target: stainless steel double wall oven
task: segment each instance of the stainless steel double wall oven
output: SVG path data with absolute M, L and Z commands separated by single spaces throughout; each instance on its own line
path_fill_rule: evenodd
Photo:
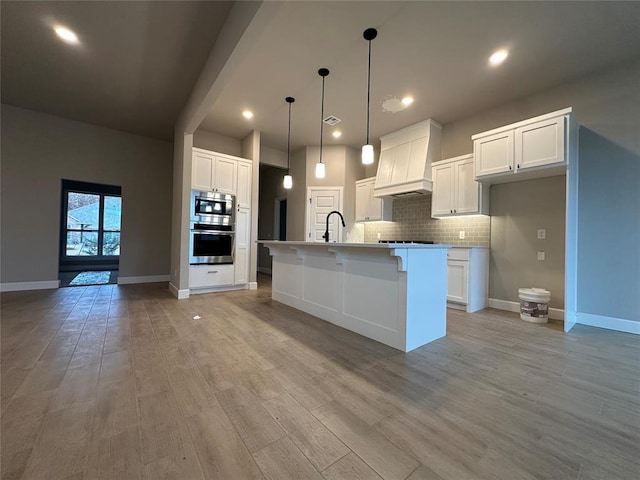
M 190 247 L 190 264 L 194 265 L 203 264 L 233 264 L 234 260 L 235 228 L 235 199 L 233 195 L 210 192 L 192 191 L 191 198 Z

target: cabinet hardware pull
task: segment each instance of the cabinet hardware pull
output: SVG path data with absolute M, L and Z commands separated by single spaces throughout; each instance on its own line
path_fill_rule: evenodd
M 509 170 L 512 170 L 512 166 L 510 164 L 509 166 Z
M 451 208 L 450 213 L 453 213 L 453 210 Z
M 517 169 L 521 168 L 520 167 L 518 163 L 517 165 Z
M 218 273 L 218 271 L 208 271 L 208 273 L 211 273 L 209 274 L 214 273 Z
M 453 213 L 457 213 L 457 210 L 455 209 L 454 208 Z

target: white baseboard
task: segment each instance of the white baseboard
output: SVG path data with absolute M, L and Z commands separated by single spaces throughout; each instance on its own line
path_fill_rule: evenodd
M 613 330 L 640 335 L 640 322 L 630 320 L 604 316 L 578 312 L 576 315 L 576 323 L 589 326 Z
M 508 301 L 504 300 L 489 298 L 489 307 L 502 310 L 519 313 L 520 311 L 520 306 L 519 302 Z M 555 320 L 560 320 L 564 321 L 564 309 L 549 308 L 548 318 Z
M 190 291 L 191 290 L 187 289 L 180 290 L 176 287 L 170 281 L 169 286 L 170 291 L 178 300 L 184 299 L 188 299 L 190 295 Z
M 269 274 L 267 275 L 272 275 L 272 269 L 269 268 L 259 267 L 258 266 L 257 271 L 260 273 Z
M 22 282 L 0 283 L 0 292 L 22 291 L 31 290 L 55 289 L 59 288 L 60 280 L 52 280 L 50 281 Z
M 172 279 L 170 275 L 156 275 L 152 276 L 146 276 L 124 277 L 118 277 L 117 283 L 120 285 L 128 284 L 151 283 L 164 282 L 168 282 Z
M 249 290 L 256 290 L 258 287 L 258 283 L 256 282 L 249 282 L 248 287 Z

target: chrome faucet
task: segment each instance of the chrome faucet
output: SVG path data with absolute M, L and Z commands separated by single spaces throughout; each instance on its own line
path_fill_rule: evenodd
M 341 220 L 343 227 L 346 227 L 343 216 L 339 211 L 334 210 L 329 213 L 326 218 L 326 229 L 324 235 L 321 237 L 325 239 L 325 242 L 329 242 L 329 220 L 332 214 L 338 214 Z

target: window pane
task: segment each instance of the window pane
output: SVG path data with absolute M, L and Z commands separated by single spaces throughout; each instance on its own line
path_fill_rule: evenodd
M 73 192 L 68 192 L 67 215 L 67 228 L 80 230 L 89 229 L 97 230 L 99 227 L 99 218 L 100 196 L 92 194 Z
M 120 231 L 121 223 L 121 197 L 105 196 L 104 217 L 104 230 Z
M 66 251 L 66 256 L 93 256 L 97 255 L 98 247 L 98 232 L 67 232 Z
M 103 250 L 102 255 L 116 256 L 120 254 L 120 232 L 105 232 L 103 238 Z

